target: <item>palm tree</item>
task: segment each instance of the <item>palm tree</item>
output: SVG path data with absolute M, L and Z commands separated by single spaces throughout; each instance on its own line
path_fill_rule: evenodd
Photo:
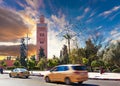
M 67 39 L 68 43 L 68 51 L 70 55 L 70 40 L 72 39 L 72 35 L 71 35 L 68 33 L 66 33 L 66 34 L 62 36 L 66 39 Z

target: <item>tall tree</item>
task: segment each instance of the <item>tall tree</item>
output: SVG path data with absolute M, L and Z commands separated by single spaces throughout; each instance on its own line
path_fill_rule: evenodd
M 61 56 L 63 57 L 60 57 L 61 61 L 61 64 L 65 64 L 69 63 L 69 58 L 68 54 L 67 47 L 68 46 L 64 45 L 62 51 L 62 55 Z
M 85 57 L 89 60 L 88 63 L 88 67 L 89 65 L 92 72 L 93 70 L 91 66 L 92 61 L 99 59 L 97 55 L 97 53 L 100 48 L 101 47 L 97 47 L 99 46 L 93 44 L 91 40 L 92 39 L 88 39 L 86 42 L 85 51 Z
M 27 49 L 25 43 L 25 39 L 23 38 L 21 39 L 20 52 L 20 62 L 22 66 L 27 67 L 27 61 L 26 63 L 27 53 L 26 55 L 27 51 L 26 52 Z
M 44 57 L 45 57 L 44 49 L 41 47 L 40 46 L 39 53 L 39 59 L 43 58 Z
M 97 59 L 96 56 L 99 49 L 99 47 L 94 45 L 91 40 L 92 39 L 88 39 L 86 42 L 85 50 L 86 58 L 90 58 L 90 60 L 93 60 Z M 90 62 L 91 62 L 92 61 L 90 61 Z
M 112 45 L 108 47 L 110 48 L 107 48 L 103 56 L 103 60 L 109 62 L 107 63 L 112 63 L 114 65 L 119 68 L 120 66 L 120 42 L 118 40 L 116 44 L 112 44 Z
M 37 67 L 41 68 L 40 69 L 40 70 L 44 70 L 46 67 L 46 58 L 41 58 L 37 65 Z
M 67 33 L 64 35 L 63 36 L 68 42 L 68 51 L 70 55 L 70 40 L 72 39 L 72 35 L 68 33 Z
M 85 56 L 83 54 L 84 52 L 82 48 L 78 49 L 74 49 L 71 51 L 70 58 L 70 63 L 77 64 L 82 64 L 82 58 Z

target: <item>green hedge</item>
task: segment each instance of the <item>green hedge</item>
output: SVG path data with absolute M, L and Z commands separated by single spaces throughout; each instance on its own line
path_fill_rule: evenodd
M 120 68 L 116 69 L 113 69 L 112 72 L 119 73 L 120 73 Z
M 7 67 L 7 70 L 11 70 L 15 68 L 25 68 L 22 66 L 18 67 L 12 66 L 11 67 Z M 30 70 L 40 70 L 40 68 L 36 66 L 35 67 L 31 69 L 27 69 Z
M 12 67 L 7 67 L 7 70 L 11 70 L 15 68 L 25 68 L 22 66 L 17 67 L 13 66 L 10 66 Z
M 28 70 L 40 70 L 40 68 L 36 66 L 33 68 Z
M 11 70 L 15 68 L 14 66 L 10 67 L 7 67 L 7 70 Z

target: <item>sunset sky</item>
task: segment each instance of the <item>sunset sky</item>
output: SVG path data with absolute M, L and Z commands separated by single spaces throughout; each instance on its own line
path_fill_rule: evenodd
M 0 0 L 0 56 L 18 56 L 19 54 L 19 49 L 20 39 L 27 36 L 27 32 L 30 38 L 29 43 L 29 55 L 30 53 L 34 54 L 35 53 L 36 37 L 36 25 L 39 21 L 39 16 L 43 14 L 45 16 L 46 22 L 47 24 L 48 22 L 48 57 L 50 58 L 54 55 L 58 56 L 59 58 L 59 53 L 62 48 L 63 44 L 67 44 L 67 41 L 61 36 L 64 35 L 67 27 L 65 26 L 71 26 L 69 29 L 72 34 L 79 34 L 79 37 L 77 37 L 79 47 L 84 47 L 84 44 L 86 40 L 94 35 L 101 35 L 105 38 L 102 42 L 103 45 L 109 41 L 113 42 L 114 44 L 116 40 L 120 40 L 120 0 Z M 71 47 L 75 47 L 75 42 L 73 41 L 75 38 L 71 41 Z M 72 23 L 73 24 L 77 24 L 78 22 L 78 28 L 72 27 Z

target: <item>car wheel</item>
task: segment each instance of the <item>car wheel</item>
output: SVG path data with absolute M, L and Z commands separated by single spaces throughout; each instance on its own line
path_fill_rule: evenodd
M 47 75 L 45 78 L 46 83 L 47 82 L 50 83 L 50 79 Z
M 29 76 L 26 76 L 27 79 Z
M 9 77 L 12 77 L 11 73 L 10 75 L 9 73 Z
M 82 84 L 84 82 L 82 81 L 80 82 L 78 82 L 78 84 Z
M 19 78 L 20 77 L 18 73 L 16 77 Z
M 71 80 L 69 78 L 65 78 L 65 84 L 70 85 L 71 84 Z

